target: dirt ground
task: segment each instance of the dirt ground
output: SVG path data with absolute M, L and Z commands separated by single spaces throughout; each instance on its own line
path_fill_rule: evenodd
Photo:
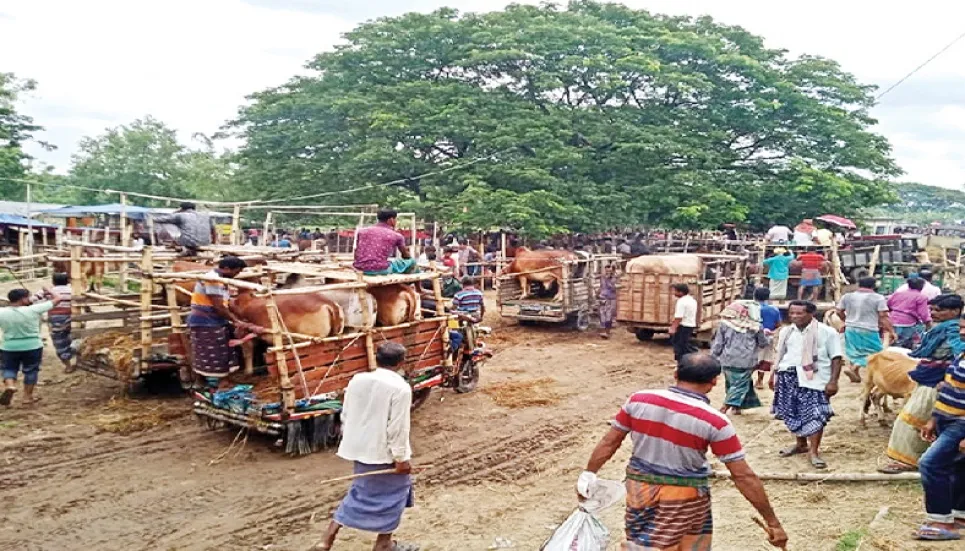
M 270 441 L 254 436 L 232 444 L 237 431 L 209 431 L 194 420 L 188 399 L 173 392 L 122 397 L 118 383 L 85 373 L 65 375 L 49 351 L 38 390 L 44 401 L 36 410 L 0 410 L 0 549 L 77 551 L 304 550 L 319 537 L 347 484 L 322 485 L 319 481 L 350 473 L 350 465 L 327 452 L 294 459 L 272 450 Z M 439 389 L 413 417 L 414 463 L 433 466 L 416 479 L 417 506 L 406 513 L 398 537 L 421 544 L 424 551 L 508 549 L 535 550 L 575 507 L 574 484 L 598 438 L 607 431 L 607 422 L 631 391 L 668 385 L 672 377 L 671 349 L 662 342 L 642 343 L 620 329 L 609 342 L 556 327 L 520 327 L 490 315 L 496 331 L 488 340 L 498 353 L 485 367 L 479 391 L 465 396 Z M 918 483 L 767 483 L 768 492 L 790 536 L 789 550 L 881 550 L 954 549 L 956 544 L 928 546 L 908 538 L 922 515 L 922 497 Z M 857 386 L 845 382 L 833 405 L 837 412 L 824 441 L 830 472 L 873 472 L 881 459 L 889 431 L 873 423 L 867 429 L 857 427 Z M 714 482 L 715 550 L 768 550 L 762 531 L 751 520 L 752 511 L 729 481 Z M 734 419 L 757 472 L 809 472 L 805 459 L 778 460 L 777 450 L 792 440 L 764 407 Z M 616 506 L 601 516 L 612 532 L 610 549 L 618 549 L 622 534 L 622 507 Z M 369 550 L 373 537 L 346 529 L 337 549 Z M 600 475 L 619 480 L 629 454 L 627 445 Z M 869 525 L 883 506 L 889 512 L 869 530 Z M 511 393 L 513 385 L 528 384 L 527 393 Z M 719 387 L 711 397 L 719 405 L 723 391 Z M 769 405 L 771 392 L 764 391 L 763 400 Z

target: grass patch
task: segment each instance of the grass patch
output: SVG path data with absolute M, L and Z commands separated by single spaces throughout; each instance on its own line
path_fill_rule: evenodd
M 867 535 L 867 531 L 863 529 L 858 530 L 852 530 L 842 535 L 836 544 L 835 551 L 853 551 L 857 550 L 862 541 Z
M 15 428 L 18 426 L 18 422 L 14 421 L 4 421 L 0 422 L 0 430 L 10 429 Z

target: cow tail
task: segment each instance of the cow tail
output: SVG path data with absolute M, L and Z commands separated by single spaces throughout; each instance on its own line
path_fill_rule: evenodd
M 330 308 L 332 313 L 331 316 L 332 321 L 333 335 L 337 335 L 343 333 L 345 326 L 345 317 L 342 308 L 337 304 L 333 303 Z
M 414 292 L 412 293 L 405 293 L 407 303 L 408 307 L 406 315 L 406 320 L 409 321 L 415 320 L 418 307 L 419 307 L 419 302 L 418 298 Z

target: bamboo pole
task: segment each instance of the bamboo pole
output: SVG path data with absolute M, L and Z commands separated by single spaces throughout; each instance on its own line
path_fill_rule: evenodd
M 65 244 L 69 246 L 75 245 L 79 245 L 83 247 L 98 248 L 98 249 L 121 252 L 142 253 L 141 249 L 130 247 L 118 246 L 107 244 L 73 240 L 66 240 Z
M 871 261 L 869 267 L 869 275 L 873 278 L 879 260 L 881 245 L 876 245 L 873 251 Z
M 81 253 L 81 246 L 74 245 L 70 247 L 71 260 L 69 267 L 72 297 L 81 297 L 85 291 L 82 278 L 81 264 L 73 259 L 79 258 Z M 85 324 L 82 322 L 75 321 L 81 313 L 79 300 L 71 300 L 71 313 L 72 319 L 71 324 L 71 328 L 75 335 L 77 331 L 83 328 Z
M 236 278 L 232 279 L 209 275 L 208 273 L 176 272 L 169 272 L 151 273 L 152 266 L 148 269 L 144 271 L 155 281 L 164 282 L 190 279 L 195 280 L 218 282 L 235 287 L 256 291 L 267 292 L 269 289 L 261 285 L 240 280 Z
M 814 482 L 879 482 L 902 481 L 918 481 L 922 476 L 917 472 L 905 472 L 896 474 L 866 473 L 757 473 L 758 478 L 762 480 Z M 713 476 L 717 478 L 726 479 L 731 479 L 730 471 L 714 471 Z
M 236 204 L 233 208 L 232 216 L 231 231 L 230 241 L 231 245 L 236 246 L 241 245 L 240 234 L 240 205 Z
M 293 386 L 289 376 L 286 355 L 284 348 L 284 341 L 282 337 L 280 321 L 276 303 L 273 297 L 269 296 L 267 306 L 272 334 L 272 343 L 275 350 L 281 396 L 282 410 L 283 416 L 287 413 L 294 411 L 294 397 Z
M 150 358 L 153 341 L 153 337 L 152 333 L 153 325 L 151 321 L 142 318 L 140 322 L 141 342 L 141 355 L 140 360 L 135 366 L 135 373 L 133 374 L 135 378 L 139 376 L 141 372 L 147 371 L 148 363 Z M 140 307 L 142 315 L 148 314 L 152 309 L 153 282 L 150 278 L 144 277 L 141 282 L 140 297 Z M 146 274 L 150 273 L 153 269 L 152 246 L 145 246 L 142 253 L 141 267 L 142 273 Z
M 264 247 L 268 246 L 268 233 L 271 225 L 272 213 L 270 210 L 266 214 L 265 220 L 263 226 L 263 231 L 259 243 L 260 246 Z
M 395 474 L 396 472 L 395 468 L 381 470 L 338 477 L 321 481 L 320 484 L 327 484 L 337 482 L 349 481 L 371 476 L 389 474 Z M 411 473 L 417 473 L 432 468 L 434 465 L 423 465 L 421 466 L 415 466 L 411 467 Z

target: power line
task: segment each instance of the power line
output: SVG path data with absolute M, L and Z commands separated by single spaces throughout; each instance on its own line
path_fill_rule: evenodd
M 964 32 L 956 38 L 913 70 L 885 90 L 876 97 L 876 101 L 880 101 L 881 98 L 896 88 L 908 79 L 952 47 L 963 38 L 965 38 L 965 32 Z
M 401 184 L 413 180 L 418 180 L 465 168 L 484 161 L 495 159 L 499 155 L 515 148 L 511 147 L 500 151 L 462 163 L 457 164 L 438 170 L 432 171 L 418 175 L 381 183 L 369 184 L 348 189 L 325 192 L 308 195 L 267 200 L 257 200 L 233 202 L 208 201 L 197 199 L 183 199 L 151 195 L 135 192 L 93 188 L 65 183 L 44 182 L 18 178 L 0 177 L 0 180 L 43 186 L 70 189 L 108 194 L 124 194 L 134 197 L 177 202 L 189 201 L 202 204 L 220 206 L 245 206 L 275 204 L 284 202 L 317 198 L 327 196 L 357 192 L 379 187 L 386 187 Z

